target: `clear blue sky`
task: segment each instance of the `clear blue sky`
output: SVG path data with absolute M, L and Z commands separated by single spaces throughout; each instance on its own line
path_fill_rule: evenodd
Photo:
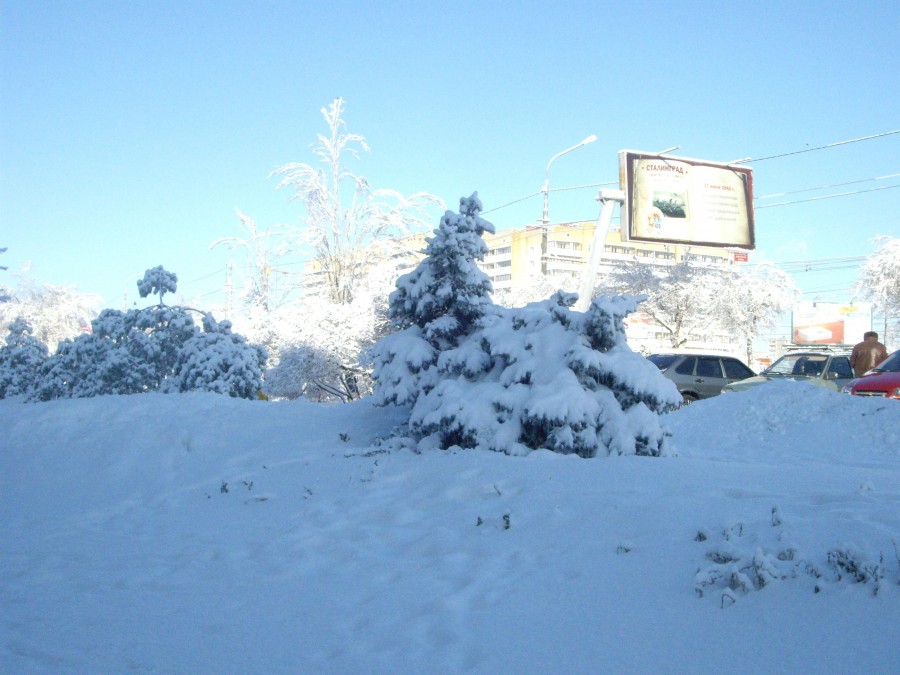
M 310 145 L 325 128 L 319 109 L 342 95 L 349 131 L 364 135 L 373 151 L 350 167 L 377 187 L 434 193 L 454 207 L 459 197 L 478 190 L 487 211 L 540 190 L 549 157 L 593 133 L 599 140 L 556 161 L 551 172 L 551 189 L 617 180 L 617 152 L 622 148 L 656 151 L 680 144 L 679 155 L 720 161 L 764 157 L 900 129 L 900 5 L 896 2 L 494 2 L 68 1 L 0 0 L 0 246 L 9 248 L 0 261 L 11 268 L 0 280 L 12 284 L 11 273 L 28 261 L 39 283 L 74 284 L 82 291 L 101 294 L 109 307 L 137 300 L 135 282 L 145 269 L 161 264 L 178 274 L 184 298 L 221 303 L 227 249 L 207 250 L 213 239 L 238 234 L 235 207 L 256 218 L 259 226 L 296 222 L 301 210 L 268 174 L 281 163 L 313 161 Z M 757 210 L 757 246 L 750 261 L 803 261 L 868 255 L 875 234 L 898 234 L 900 188 Z M 761 196 L 900 173 L 900 134 L 753 164 L 756 194 Z M 856 271 L 852 263 L 830 270 L 816 263 L 796 277 L 809 298 L 847 302 Z M 596 218 L 595 188 L 551 193 L 550 214 L 553 222 Z M 502 230 L 539 220 L 543 201 L 537 196 L 487 215 Z M 842 192 L 896 186 L 897 177 L 759 201 L 757 206 Z

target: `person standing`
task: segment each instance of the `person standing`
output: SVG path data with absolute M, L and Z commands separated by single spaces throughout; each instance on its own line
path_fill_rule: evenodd
M 887 358 L 887 350 L 885 346 L 878 341 L 878 333 L 873 331 L 869 331 L 863 334 L 864 340 L 854 346 L 850 356 L 850 362 L 856 377 L 860 377 L 866 372 L 876 366 Z

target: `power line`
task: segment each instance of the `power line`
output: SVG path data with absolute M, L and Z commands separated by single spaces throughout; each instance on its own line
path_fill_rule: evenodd
M 896 134 L 900 134 L 900 130 L 890 131 L 858 138 L 828 144 L 812 148 L 808 148 L 801 150 L 784 153 L 756 159 L 751 158 L 741 159 L 730 164 L 739 164 L 753 162 L 758 162 L 821 150 L 858 142 L 884 137 Z
M 490 213 L 507 207 L 512 205 L 526 200 L 538 195 L 542 194 L 542 191 L 536 192 L 503 205 L 481 212 L 484 214 Z
M 872 181 L 898 177 L 900 173 L 895 173 L 888 175 L 839 183 L 828 184 L 816 187 L 790 191 L 779 193 L 775 193 L 768 195 L 754 197 L 754 201 L 759 200 L 785 196 L 823 189 L 838 187 Z
M 836 198 L 856 195 L 871 192 L 897 188 L 900 187 L 900 185 L 887 186 L 855 191 L 817 197 L 773 204 L 762 205 L 754 207 L 757 210 L 781 206 Z
M 182 282 L 182 284 L 190 284 L 198 282 L 220 274 L 222 273 L 222 270 L 218 270 L 192 280 Z

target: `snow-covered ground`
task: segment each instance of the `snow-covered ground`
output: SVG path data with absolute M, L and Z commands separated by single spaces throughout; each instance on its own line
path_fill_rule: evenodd
M 303 673 L 900 672 L 900 406 L 895 401 L 858 399 L 787 381 L 705 401 L 666 416 L 677 456 L 586 459 L 541 452 L 518 458 L 487 452 L 388 452 L 370 447 L 400 419 L 397 410 L 373 408 L 367 400 L 343 406 L 245 401 L 208 394 L 122 396 L 28 404 L 0 400 L 0 671 L 7 673 Z

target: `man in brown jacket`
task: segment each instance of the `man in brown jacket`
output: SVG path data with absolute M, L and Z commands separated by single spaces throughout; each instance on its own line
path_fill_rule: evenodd
M 864 334 L 864 341 L 855 345 L 850 356 L 850 362 L 856 377 L 860 377 L 866 372 L 876 366 L 887 358 L 887 351 L 885 346 L 878 341 L 878 334 L 873 331 L 869 331 Z

